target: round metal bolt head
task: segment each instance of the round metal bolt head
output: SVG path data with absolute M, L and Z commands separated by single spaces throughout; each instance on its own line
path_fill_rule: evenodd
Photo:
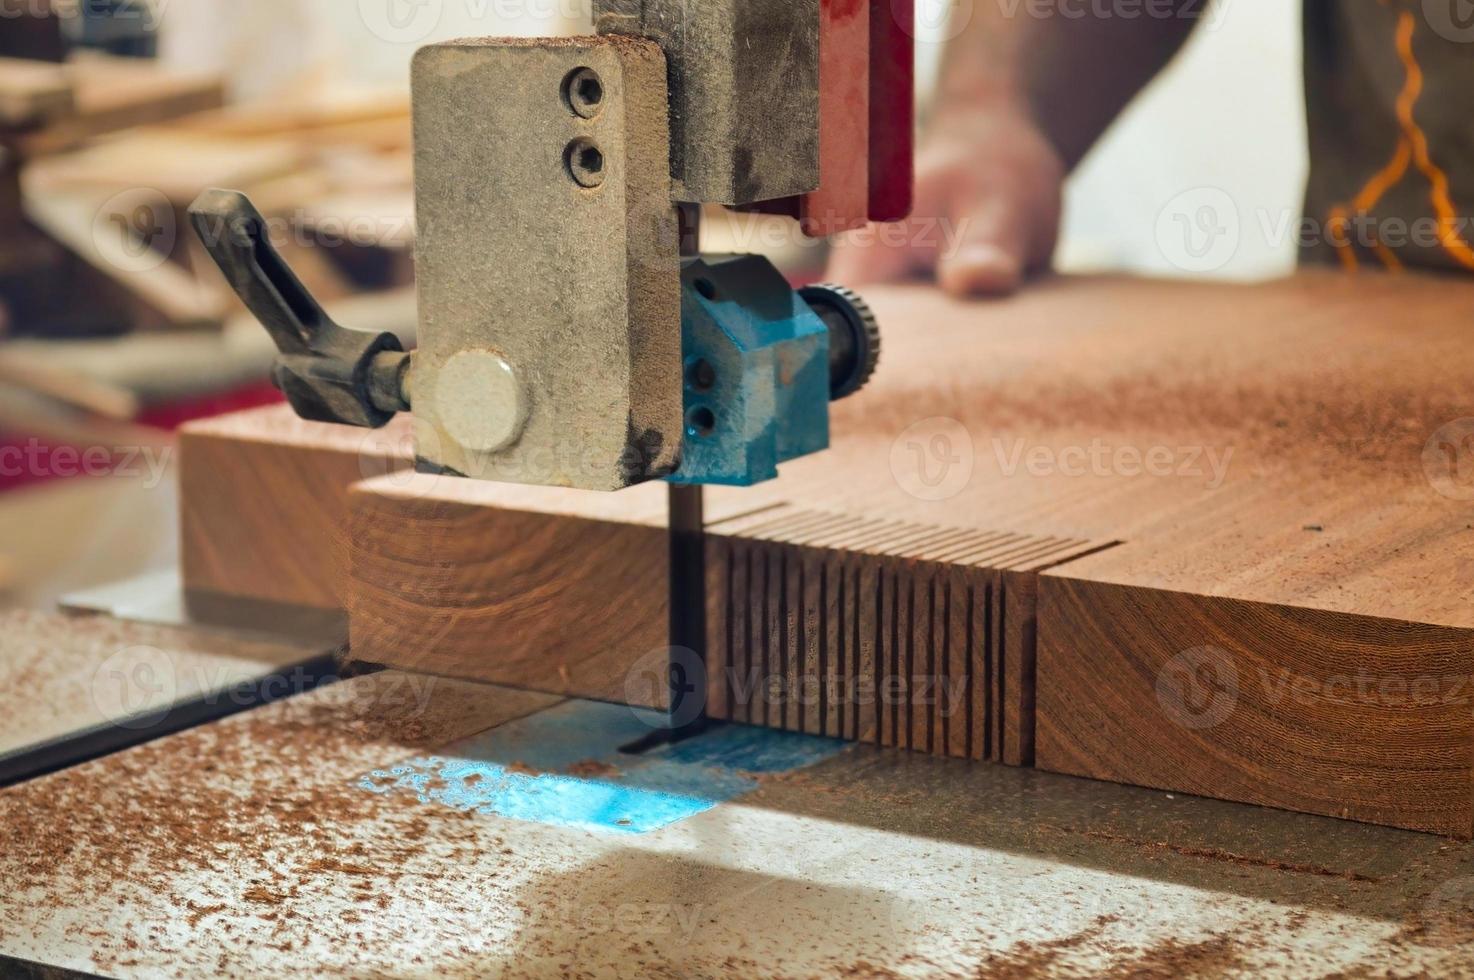
M 509 447 L 521 436 L 530 408 L 525 390 L 510 364 L 498 354 L 489 350 L 474 349 L 458 352 L 440 369 L 436 383 L 436 404 L 447 434 L 465 449 L 482 453 L 493 453 Z
M 604 182 L 606 162 L 603 153 L 596 144 L 587 139 L 579 138 L 569 143 L 565 151 L 564 160 L 566 169 L 574 181 L 584 188 L 597 188 Z
M 566 103 L 575 114 L 582 118 L 591 119 L 597 116 L 602 110 L 605 95 L 602 82 L 598 74 L 591 68 L 584 67 L 572 71 L 564 81 L 563 96 Z

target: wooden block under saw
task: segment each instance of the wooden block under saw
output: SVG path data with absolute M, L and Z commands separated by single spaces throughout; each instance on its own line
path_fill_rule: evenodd
M 379 432 L 302 421 L 283 404 L 200 421 L 185 426 L 180 435 L 181 557 L 184 588 L 246 599 L 326 609 L 342 609 L 347 563 L 346 530 L 349 485 L 366 478 L 404 470 L 412 466 L 412 449 L 406 418 Z
M 664 484 L 646 484 L 617 494 L 499 484 L 426 474 L 391 476 L 359 483 L 350 491 L 350 644 L 355 659 L 426 673 L 477 680 L 559 694 L 664 708 L 669 700 L 667 678 L 670 567 Z

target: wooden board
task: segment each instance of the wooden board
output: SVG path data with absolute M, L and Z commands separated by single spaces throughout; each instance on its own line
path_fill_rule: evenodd
M 708 709 L 711 716 L 948 755 L 1023 764 L 1032 760 L 1035 582 L 1038 572 L 1107 543 L 859 517 L 755 501 L 753 490 L 709 489 L 706 557 Z M 510 486 L 421 474 L 367 481 L 351 489 L 349 612 L 354 657 L 398 668 L 651 707 L 668 706 L 669 566 L 665 487 L 653 484 L 618 494 Z
M 1124 542 L 1039 577 L 1036 764 L 1057 771 L 1460 835 L 1470 834 L 1474 738 L 1466 686 L 1474 668 L 1474 443 L 1462 442 L 1474 416 L 1474 348 L 1468 343 L 1474 288 L 1460 281 L 1307 272 L 1289 281 L 1250 286 L 1093 280 L 1058 280 L 1008 302 L 963 307 L 930 292 L 876 293 L 890 343 L 877 387 L 836 413 L 837 452 L 792 466 L 783 478 L 835 510 L 940 525 L 978 523 L 1030 533 Z M 1180 722 L 1173 692 L 1213 698 L 1217 662 L 1236 672 L 1236 700 L 1213 725 Z M 1373 695 L 1343 693 L 1368 675 Z M 967 473 L 943 478 L 942 456 Z
M 73 106 L 72 85 L 65 66 L 44 62 L 0 57 L 0 126 L 17 127 L 38 124 L 70 112 Z
M 964 306 L 926 289 L 879 289 L 870 297 L 887 329 L 887 353 L 872 389 L 836 407 L 834 450 L 787 465 L 780 481 L 746 491 L 709 491 L 707 610 L 713 664 L 744 683 L 740 694 L 719 678 L 709 692 L 719 715 L 980 758 L 1462 836 L 1474 829 L 1474 717 L 1460 685 L 1474 674 L 1474 442 L 1471 326 L 1474 286 L 1454 280 L 1308 272 L 1287 281 L 1247 286 L 1099 279 L 1053 280 L 1008 301 Z M 427 520 L 370 538 L 371 589 L 407 625 L 447 622 L 453 577 L 428 550 L 413 556 L 422 571 L 400 590 L 396 550 L 450 513 L 449 526 L 499 528 L 506 515 L 474 515 L 454 504 L 537 512 L 539 496 L 511 503 L 491 492 L 447 485 L 433 508 L 389 499 L 390 512 Z M 526 665 L 543 632 L 565 644 L 568 624 L 593 615 L 587 583 L 566 593 L 578 606 L 518 607 L 516 659 Z M 852 710 L 843 698 L 786 694 L 848 684 L 865 675 L 900 696 L 889 712 Z M 1238 685 L 1225 716 L 1204 727 L 1190 710 L 1226 655 Z M 911 696 L 938 678 L 965 679 L 971 713 L 946 713 Z M 595 521 L 641 527 L 636 497 L 601 498 Z M 496 663 L 495 617 L 477 620 L 478 670 Z M 628 603 L 641 641 L 660 632 L 661 606 Z M 464 600 L 482 613 L 495 607 L 482 574 Z M 1375 695 L 1341 696 L 1343 675 L 1365 674 Z M 1023 551 L 989 554 L 992 542 L 1011 540 Z M 435 669 L 419 651 L 415 669 Z
M 188 424 L 180 436 L 181 560 L 185 588 L 257 600 L 341 610 L 347 564 L 348 487 L 357 481 L 406 469 L 412 464 L 412 447 L 403 421 L 377 432 L 301 421 L 284 404 Z
M 72 110 L 40 128 L 22 135 L 13 142 L 21 157 L 28 159 L 69 149 L 100 135 L 218 108 L 225 103 L 224 82 L 219 74 L 182 72 L 165 69 L 148 60 L 88 54 L 76 57 L 66 66 L 73 93 Z
M 435 475 L 389 476 L 357 485 L 350 492 L 351 589 L 347 601 L 354 658 L 427 673 L 469 678 L 553 693 L 664 708 L 670 700 L 666 676 L 670 571 L 665 486 L 651 483 L 618 495 L 476 482 Z

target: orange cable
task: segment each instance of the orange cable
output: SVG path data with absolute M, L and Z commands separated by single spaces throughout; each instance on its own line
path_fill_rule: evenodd
M 1432 161 L 1426 135 L 1416 121 L 1413 110 L 1422 91 L 1424 76 L 1413 48 L 1413 37 L 1417 20 L 1411 12 L 1405 11 L 1400 15 L 1396 49 L 1408 72 L 1408 84 L 1397 103 L 1397 112 L 1407 138 L 1411 141 L 1414 158 L 1419 170 L 1430 181 L 1430 198 L 1439 222 L 1439 238 L 1445 252 L 1466 267 L 1474 271 L 1474 249 L 1459 235 L 1457 213 L 1450 196 L 1449 181 L 1446 173 Z
M 1332 208 L 1327 220 L 1328 236 L 1348 271 L 1355 271 L 1360 265 L 1348 232 L 1351 213 L 1368 214 L 1406 175 L 1410 163 L 1416 162 L 1419 170 L 1430 182 L 1430 196 L 1438 222 L 1439 240 L 1445 251 L 1466 267 L 1474 270 L 1474 249 L 1459 235 L 1457 215 L 1449 193 L 1449 181 L 1446 173 L 1432 161 L 1426 135 L 1416 121 L 1414 109 L 1423 91 L 1424 75 L 1413 48 L 1417 17 L 1405 10 L 1399 13 L 1395 47 L 1406 71 L 1406 80 L 1396 102 L 1396 113 L 1402 131 L 1393 158 L 1370 179 L 1349 205 L 1341 204 Z M 1394 271 L 1402 271 L 1403 263 L 1382 242 L 1373 242 L 1372 247 L 1385 266 Z

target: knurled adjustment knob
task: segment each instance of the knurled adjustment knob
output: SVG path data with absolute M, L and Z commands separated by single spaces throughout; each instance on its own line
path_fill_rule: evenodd
M 872 377 L 878 365 L 881 352 L 881 339 L 878 321 L 868 304 L 853 290 L 837 284 L 818 284 L 800 288 L 799 295 L 829 327 L 831 400 L 836 401 L 859 392 Z

